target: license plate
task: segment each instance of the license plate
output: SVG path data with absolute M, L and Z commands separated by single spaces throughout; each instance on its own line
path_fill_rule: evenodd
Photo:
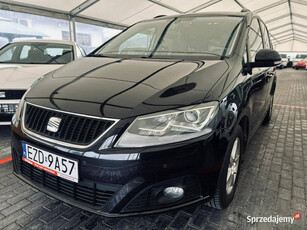
M 18 107 L 18 104 L 0 104 L 0 114 L 14 114 L 16 111 Z
M 27 144 L 22 142 L 23 154 L 22 160 L 32 165 L 33 166 L 59 177 L 78 183 L 78 161 L 66 158 L 46 151 Z

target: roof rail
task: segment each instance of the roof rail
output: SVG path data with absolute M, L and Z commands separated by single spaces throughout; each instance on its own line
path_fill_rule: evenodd
M 164 17 L 168 15 L 158 15 L 154 17 L 154 19 L 157 18 Z

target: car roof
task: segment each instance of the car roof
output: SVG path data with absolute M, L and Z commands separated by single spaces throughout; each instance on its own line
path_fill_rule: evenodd
M 27 40 L 14 41 L 11 43 L 46 43 L 61 44 L 72 45 L 76 45 L 76 43 L 71 41 L 55 40 L 39 39 L 31 39 Z

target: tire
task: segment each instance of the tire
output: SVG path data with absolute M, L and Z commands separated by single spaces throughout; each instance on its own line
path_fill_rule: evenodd
M 214 196 L 207 204 L 209 206 L 218 209 L 222 209 L 226 208 L 230 204 L 233 199 L 238 179 L 240 167 L 240 157 L 243 152 L 243 132 L 241 127 L 237 126 L 235 129 L 227 147 L 223 166 L 219 180 L 217 186 L 216 192 Z M 227 185 L 227 178 L 229 183 L 232 177 L 234 181 Z M 237 173 L 232 175 L 232 169 Z M 232 168 L 230 169 L 231 162 L 236 163 L 232 164 Z M 236 145 L 236 152 L 234 149 Z M 235 157 L 233 159 L 233 154 Z M 236 154 L 234 155 L 234 151 Z
M 271 95 L 270 102 L 270 106 L 262 123 L 262 125 L 267 125 L 271 120 L 273 107 L 274 97 L 275 96 Z

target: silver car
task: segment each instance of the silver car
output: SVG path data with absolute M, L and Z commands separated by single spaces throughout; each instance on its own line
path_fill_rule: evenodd
M 12 116 L 16 111 L 20 100 L 25 92 L 33 83 L 36 80 L 42 76 L 68 63 L 86 55 L 82 47 L 75 43 L 68 41 L 46 40 L 25 40 L 21 41 L 9 43 L 0 50 L 0 125 L 10 125 Z

